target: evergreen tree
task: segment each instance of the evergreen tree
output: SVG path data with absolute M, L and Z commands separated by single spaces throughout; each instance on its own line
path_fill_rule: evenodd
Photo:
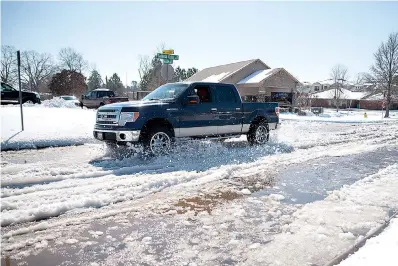
M 90 77 L 88 79 L 88 84 L 87 82 L 88 89 L 89 91 L 94 90 L 103 86 L 103 82 L 101 76 L 98 71 L 94 70 L 91 73 Z
M 107 88 L 113 91 L 118 95 L 124 95 L 125 93 L 125 88 L 122 82 L 121 81 L 120 77 L 115 73 L 107 80 Z

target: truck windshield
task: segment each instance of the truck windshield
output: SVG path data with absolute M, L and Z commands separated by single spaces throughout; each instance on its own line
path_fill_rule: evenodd
M 187 84 L 176 84 L 170 83 L 172 84 L 166 84 L 159 87 L 155 90 L 142 99 L 145 101 L 158 100 L 176 99 L 179 96 L 187 89 L 189 85 Z

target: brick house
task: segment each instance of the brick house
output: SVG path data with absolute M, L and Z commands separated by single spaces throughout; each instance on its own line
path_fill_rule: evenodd
M 195 81 L 220 82 L 234 84 L 238 89 L 241 96 L 244 101 L 254 101 L 258 102 L 271 101 L 276 101 L 280 102 L 281 106 L 285 105 L 289 106 L 294 105 L 296 90 L 299 82 L 296 78 L 283 68 L 271 68 L 259 59 L 255 59 L 212 67 L 204 69 L 187 79 L 187 81 Z

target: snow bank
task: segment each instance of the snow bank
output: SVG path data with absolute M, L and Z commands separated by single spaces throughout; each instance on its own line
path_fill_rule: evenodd
M 52 98 L 54 99 L 47 100 L 43 100 L 41 104 L 32 104 L 26 103 L 22 106 L 28 107 L 32 107 L 51 108 L 80 108 L 79 106 L 75 104 L 77 101 L 70 100 L 70 101 L 65 100 L 61 98 Z
M 21 133 L 20 110 L 18 106 L 5 107 L 1 107 L 1 150 L 7 150 L 33 148 L 39 148 L 55 146 L 65 146 L 81 144 L 93 142 L 92 131 L 95 121 L 95 111 L 69 108 L 39 108 L 30 106 L 23 108 L 25 130 Z M 57 103 L 57 101 L 52 101 L 51 104 Z
M 398 218 L 395 218 L 390 221 L 390 225 L 379 235 L 366 241 L 366 244 L 358 251 L 337 265 L 339 266 L 371 266 L 375 265 L 392 266 L 397 264 L 398 260 Z

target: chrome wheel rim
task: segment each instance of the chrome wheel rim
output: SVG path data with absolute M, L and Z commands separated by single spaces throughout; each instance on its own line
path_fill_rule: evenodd
M 155 134 L 154 134 L 151 139 L 150 142 L 150 148 L 152 153 L 156 155 L 159 154 L 165 154 L 169 152 L 171 144 L 171 140 L 169 136 L 165 133 L 163 132 L 159 132 Z
M 262 144 L 268 141 L 269 133 L 266 127 L 262 125 L 259 125 L 257 129 L 255 134 L 255 138 L 257 143 Z
M 24 103 L 30 104 L 34 104 L 33 101 L 29 100 Z

